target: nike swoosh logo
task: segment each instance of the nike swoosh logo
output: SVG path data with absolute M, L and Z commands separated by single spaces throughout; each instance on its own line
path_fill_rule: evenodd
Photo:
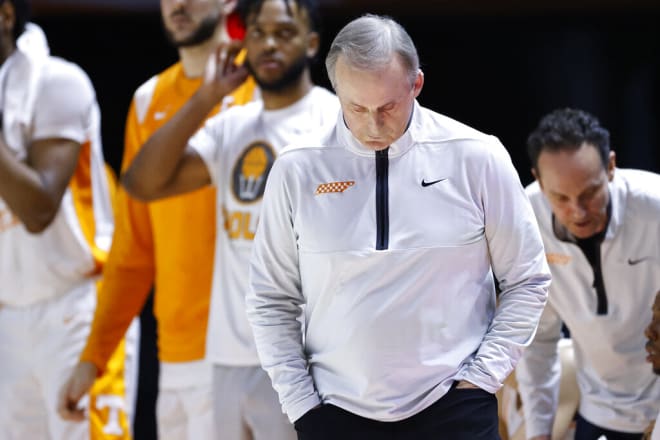
M 629 258 L 628 260 L 628 264 L 632 266 L 632 265 L 636 265 L 644 261 L 651 259 L 651 257 L 644 257 L 637 259 L 633 259 Z
M 439 182 L 441 182 L 448 179 L 444 178 L 443 179 L 439 179 L 434 181 L 426 182 L 423 178 L 421 182 L 422 187 L 425 187 L 430 186 Z
M 163 111 L 158 111 L 160 112 L 155 112 L 153 118 L 154 116 L 154 120 L 160 120 L 164 119 L 167 115 L 167 113 Z

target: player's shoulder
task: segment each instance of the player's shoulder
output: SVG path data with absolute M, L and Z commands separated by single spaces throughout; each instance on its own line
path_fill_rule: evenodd
M 172 87 L 167 87 L 174 84 L 181 73 L 182 66 L 180 62 L 177 62 L 164 70 L 152 76 L 137 87 L 133 95 L 133 100 L 139 120 L 143 120 L 154 98 L 157 87 L 161 86 L 161 89 L 169 90 Z
M 82 112 L 87 112 L 96 98 L 95 90 L 91 80 L 85 71 L 77 64 L 59 57 L 49 56 L 41 61 L 41 72 L 38 76 L 38 81 L 35 95 L 37 106 L 34 111 L 49 112 L 62 110 L 64 105 L 69 109 L 77 109 Z
M 141 84 L 134 92 L 134 100 L 142 100 L 151 96 L 154 91 L 159 78 L 160 74 L 156 74 L 151 77 L 146 81 Z
M 535 212 L 538 213 L 544 211 L 548 211 L 550 208 L 549 204 L 543 193 L 538 181 L 536 180 L 524 187 L 525 193 L 529 200 Z
M 134 93 L 134 99 L 137 103 L 145 101 L 150 101 L 155 91 L 158 84 L 164 82 L 173 83 L 179 75 L 179 72 L 182 68 L 181 63 L 179 62 L 170 66 L 164 70 L 152 76 L 137 87 Z
M 87 73 L 77 64 L 71 61 L 55 56 L 49 56 L 44 60 L 43 71 L 43 80 L 47 87 L 78 86 L 84 88 L 93 88 L 92 83 Z
M 536 180 L 531 183 L 527 185 L 524 189 L 528 197 L 532 198 L 536 198 L 542 196 L 542 192 L 539 184 Z
M 241 105 L 235 105 L 221 111 L 207 120 L 207 125 L 213 126 L 217 125 L 221 125 L 225 127 L 231 127 L 236 130 L 242 127 L 249 127 L 255 124 L 259 117 L 259 116 L 263 109 L 263 103 L 260 99 L 255 101 L 251 101 Z
M 323 101 L 328 102 L 334 103 L 338 103 L 338 99 L 334 93 L 323 87 L 319 86 L 314 86 L 310 92 L 315 100 Z

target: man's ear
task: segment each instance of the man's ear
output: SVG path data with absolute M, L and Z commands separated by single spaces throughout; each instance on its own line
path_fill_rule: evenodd
M 423 70 L 419 69 L 413 85 L 413 93 L 415 98 L 417 98 L 421 92 L 422 89 L 424 84 L 424 75 Z
M 539 184 L 541 188 L 542 190 L 543 188 L 539 173 L 538 172 L 533 166 L 531 169 L 531 172 L 534 178 Z
M 612 181 L 614 177 L 614 174 L 616 166 L 616 155 L 614 151 L 610 151 L 607 169 L 608 181 Z
M 307 46 L 306 53 L 308 58 L 313 58 L 318 52 L 320 45 L 320 35 L 316 32 L 313 31 L 308 34 L 307 39 Z

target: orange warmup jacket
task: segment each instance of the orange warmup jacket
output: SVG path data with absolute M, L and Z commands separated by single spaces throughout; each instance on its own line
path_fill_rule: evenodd
M 92 329 L 80 360 L 93 362 L 102 373 L 109 358 L 135 316 L 139 314 L 155 282 L 154 311 L 158 324 L 158 342 L 159 360 L 166 362 L 188 362 L 204 359 L 215 241 L 216 219 L 215 188 L 209 187 L 191 193 L 147 204 L 134 200 L 121 188 L 117 191 L 116 206 L 116 221 L 112 247 L 104 269 L 104 281 L 100 292 Z M 201 79 L 190 79 L 185 76 L 181 63 L 177 63 L 145 83 L 135 93 L 127 119 L 122 170 L 126 169 L 149 136 L 170 119 L 201 85 Z M 223 101 L 223 106 L 246 103 L 252 99 L 255 87 L 254 80 L 250 79 Z M 211 113 L 217 113 L 220 105 Z

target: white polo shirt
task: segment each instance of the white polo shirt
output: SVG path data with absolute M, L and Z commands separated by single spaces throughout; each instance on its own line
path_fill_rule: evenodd
M 606 429 L 625 432 L 643 432 L 660 411 L 660 380 L 646 361 L 644 330 L 650 318 L 649 313 L 660 285 L 660 175 L 642 171 L 617 168 L 609 185 L 611 216 L 604 240 L 600 247 L 602 272 L 608 307 L 607 314 L 598 314 L 593 270 L 583 252 L 553 220 L 552 209 L 536 182 L 527 187 L 527 191 L 538 220 L 553 278 L 547 305 L 541 320 L 535 341 L 527 350 L 516 372 L 524 407 L 528 437 L 550 433 L 557 400 L 559 377 L 557 347 L 563 321 L 569 328 L 574 345 L 578 384 L 581 395 L 579 413 L 590 422 Z

